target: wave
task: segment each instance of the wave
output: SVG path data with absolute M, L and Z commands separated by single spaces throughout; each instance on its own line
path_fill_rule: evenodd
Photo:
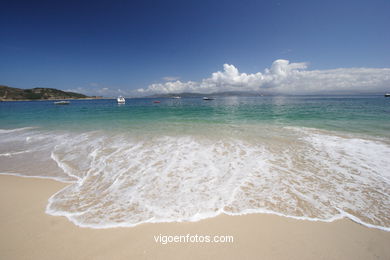
M 241 131 L 233 130 L 230 135 L 204 135 L 171 135 L 165 134 L 142 136 L 125 133 L 92 132 L 82 133 L 69 133 L 36 131 L 14 134 L 11 143 L 19 138 L 23 148 L 45 156 L 39 163 L 51 162 L 61 171 L 52 176 L 72 183 L 50 197 L 46 210 L 48 214 L 66 217 L 75 224 L 82 227 L 103 228 L 133 226 L 143 223 L 193 221 L 213 217 L 220 214 L 237 215 L 252 213 L 266 213 L 314 221 L 331 221 L 345 217 L 369 227 L 390 231 L 390 166 L 387 161 L 390 156 L 390 145 L 388 140 L 342 135 L 333 132 L 297 127 L 276 128 L 257 128 L 249 134 L 236 135 Z M 15 154 L 10 158 L 6 156 L 0 157 L 2 161 L 24 159 L 23 154 Z M 2 164 L 0 171 L 7 171 Z M 39 164 L 30 161 L 35 167 Z
M 73 183 L 73 181 L 65 180 L 62 178 L 58 178 L 54 176 L 43 176 L 31 175 L 27 175 L 19 173 L 9 172 L 0 172 L 0 175 L 14 176 L 19 177 L 26 178 L 41 179 L 45 179 L 52 180 L 65 183 Z
M 24 128 L 8 129 L 0 129 L 0 134 L 8 133 L 12 133 L 17 132 L 29 130 L 37 128 L 38 127 L 22 127 Z
M 32 152 L 28 150 L 25 151 L 11 152 L 4 153 L 0 153 L 0 156 L 5 156 L 9 157 L 11 156 L 20 154 L 25 153 Z

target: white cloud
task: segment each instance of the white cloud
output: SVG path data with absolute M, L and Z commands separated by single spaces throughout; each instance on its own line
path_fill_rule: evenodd
M 108 90 L 109 92 L 109 88 L 105 87 L 104 88 L 100 88 L 102 89 L 97 90 L 97 92 L 102 94 L 107 92 Z
M 63 90 L 69 92 L 80 93 L 82 94 L 88 91 L 84 88 L 80 87 L 76 88 L 70 89 L 68 89 Z
M 180 77 L 168 76 L 161 78 L 165 81 L 174 81 L 179 80 Z
M 118 88 L 118 89 L 107 87 L 103 87 L 94 92 L 90 92 L 93 93 L 97 93 L 97 95 L 100 95 L 106 97 L 116 97 L 120 95 L 124 96 L 128 96 L 131 95 L 130 91 L 128 91 Z
M 111 87 L 101 87 L 97 88 L 96 86 L 92 87 L 89 83 L 89 87 L 80 87 L 72 89 L 68 89 L 64 91 L 68 91 L 85 94 L 91 96 L 97 96 L 112 97 L 116 97 L 120 95 L 129 96 L 131 96 L 131 91 L 124 90 Z
M 244 73 L 240 73 L 234 65 L 224 64 L 223 71 L 214 72 L 210 77 L 199 82 L 191 81 L 184 82 L 176 80 L 163 83 L 151 84 L 146 88 L 136 90 L 140 94 L 169 93 L 195 92 L 204 93 L 208 93 L 230 91 L 249 91 L 268 92 L 286 94 L 306 94 L 329 93 L 359 93 L 382 92 L 388 91 L 390 87 L 390 68 L 343 68 L 327 70 L 307 70 L 307 63 L 291 63 L 287 60 L 278 59 L 274 61 L 269 69 L 265 69 L 265 71 L 251 74 Z

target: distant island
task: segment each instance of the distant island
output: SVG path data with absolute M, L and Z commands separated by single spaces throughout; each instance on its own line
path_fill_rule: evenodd
M 361 96 L 374 95 L 383 96 L 383 93 L 373 92 L 364 93 L 360 92 L 356 93 L 346 92 L 338 91 L 340 92 L 326 92 L 306 94 L 294 94 L 286 93 L 280 94 L 280 93 L 263 90 L 262 92 L 246 91 L 227 91 L 223 92 L 203 93 L 188 92 L 178 93 L 163 93 L 150 95 L 146 96 L 142 96 L 141 98 L 172 98 L 176 97 L 187 98 L 215 97 L 249 97 L 272 96 L 308 96 L 306 97 L 313 96 Z M 390 94 L 385 94 L 385 96 L 390 96 Z
M 209 94 L 203 93 L 186 93 L 188 92 L 180 93 L 174 93 L 160 94 L 156 94 L 143 97 L 146 98 L 171 98 L 179 96 L 183 98 L 195 98 L 208 96 L 217 97 L 224 97 L 237 96 L 248 97 L 259 96 L 263 96 L 263 93 L 244 91 L 246 92 L 236 91 L 228 91 L 226 92 L 221 92 L 207 93 Z
M 68 92 L 52 88 L 40 88 L 24 89 L 16 88 L 0 85 L 0 101 L 10 101 L 33 100 L 52 100 L 75 99 L 97 99 L 102 97 L 94 96 L 90 97 L 80 93 Z

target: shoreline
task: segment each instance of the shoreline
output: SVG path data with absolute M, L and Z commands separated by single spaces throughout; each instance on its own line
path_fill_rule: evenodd
M 45 209 L 45 213 L 50 216 L 63 217 L 76 226 L 80 228 L 95 229 L 102 229 L 125 228 L 133 228 L 140 225 L 151 224 L 159 224 L 163 223 L 167 224 L 174 223 L 194 223 L 221 216 L 234 217 L 244 216 L 249 215 L 255 214 L 266 215 L 271 215 L 284 218 L 289 218 L 300 221 L 316 222 L 331 223 L 337 221 L 343 220 L 347 220 L 367 228 L 381 230 L 379 231 L 390 232 L 390 228 L 384 227 L 362 222 L 361 220 L 352 215 L 348 213 L 343 211 L 343 213 L 338 216 L 335 216 L 329 219 L 323 220 L 325 219 L 303 217 L 286 215 L 282 213 L 272 211 L 264 210 L 260 212 L 255 211 L 251 210 L 241 213 L 237 214 L 228 214 L 224 212 L 217 214 L 217 215 L 199 219 L 195 220 L 171 221 L 164 221 L 158 222 L 148 221 L 130 225 L 104 226 L 85 226 L 75 223 L 70 219 L 63 215 L 59 215 L 47 213 Z M 30 179 L 36 179 L 47 180 L 57 182 L 63 184 L 61 188 L 48 197 L 48 203 L 51 197 L 66 187 L 74 183 L 74 181 L 67 181 L 59 179 L 53 177 L 41 176 L 31 176 L 14 173 L 0 173 L 0 176 L 8 176 L 25 178 Z
M 185 257 L 190 259 L 203 258 L 234 259 L 241 257 L 247 258 L 298 259 L 328 258 L 337 259 L 384 259 L 390 257 L 390 232 L 366 227 L 345 218 L 331 222 L 319 222 L 300 220 L 268 214 L 252 214 L 237 216 L 221 215 L 217 217 L 194 222 L 152 223 L 142 224 L 132 227 L 124 227 L 104 229 L 79 228 L 63 217 L 47 215 L 45 209 L 49 198 L 68 184 L 48 179 L 22 178 L 18 176 L 0 175 L 1 208 L 1 233 L 0 257 L 7 259 L 125 259 L 133 258 L 142 259 L 159 258 L 180 259 Z M 155 242 L 153 236 L 166 235 L 185 235 L 188 234 L 233 235 L 234 243 L 209 244 L 205 243 L 169 243 L 165 245 Z
M 101 100 L 114 99 L 112 98 L 65 98 L 63 99 L 24 99 L 16 100 L 4 99 L 0 99 L 0 102 L 9 102 L 26 101 L 50 101 L 67 100 Z

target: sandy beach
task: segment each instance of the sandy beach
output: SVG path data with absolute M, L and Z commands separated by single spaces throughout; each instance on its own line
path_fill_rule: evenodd
M 1 1 L 0 16 L 0 58 L 0 172 L 0 260 L 84 260 L 181 259 L 244 260 L 248 259 L 305 260 L 329 259 L 352 260 L 390 260 L 390 86 L 389 18 L 390 1 L 196 1 L 104 1 L 28 1 Z
M 45 179 L 24 178 L 13 176 L 0 176 L 1 208 L 0 222 L 1 228 L 0 259 L 184 259 L 339 259 L 390 259 L 390 233 L 365 227 L 346 219 L 330 223 L 303 221 L 266 214 L 254 214 L 234 217 L 230 216 L 222 216 L 197 222 L 177 223 L 144 224 L 131 228 L 95 229 L 77 227 L 65 218 L 52 216 L 45 214 L 47 199 L 67 184 Z M 168 236 L 181 235 L 188 235 L 227 235 L 235 237 L 233 243 L 156 243 L 154 236 Z

